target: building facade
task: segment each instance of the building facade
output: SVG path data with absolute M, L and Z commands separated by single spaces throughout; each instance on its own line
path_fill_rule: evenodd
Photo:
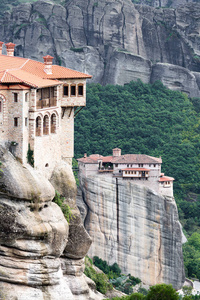
M 6 44 L 7 51 L 7 55 L 2 55 L 2 42 L 0 42 L 0 143 L 9 148 L 14 155 L 23 163 L 27 163 L 27 158 L 31 154 L 34 161 L 34 167 L 44 173 L 45 176 L 49 177 L 57 162 L 62 159 L 66 160 L 70 163 L 74 153 L 74 118 L 79 111 L 86 105 L 86 79 L 92 76 L 83 73 L 52 64 L 54 58 L 48 55 L 43 57 L 44 63 L 38 62 L 33 60 L 14 56 L 14 44 L 10 43 Z
M 86 153 L 83 158 L 78 159 L 79 171 L 81 174 L 81 176 L 93 176 L 98 175 L 106 177 L 108 176 L 110 177 L 121 178 L 124 180 L 134 181 L 137 184 L 149 187 L 161 195 L 166 196 L 173 197 L 173 184 L 174 178 L 166 176 L 161 171 L 162 159 L 141 154 L 129 154 L 121 155 L 121 149 L 115 148 L 112 156 L 104 156 L 97 154 L 93 154 L 87 157 Z

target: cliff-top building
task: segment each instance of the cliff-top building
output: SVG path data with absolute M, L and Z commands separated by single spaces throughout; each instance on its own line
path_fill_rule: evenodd
M 142 154 L 129 154 L 121 155 L 121 149 L 115 148 L 112 156 L 104 156 L 97 154 L 93 154 L 87 157 L 86 153 L 83 158 L 78 159 L 79 171 L 83 177 L 92 176 L 99 174 L 101 176 L 110 176 L 118 178 L 122 178 L 124 180 L 134 180 L 137 184 L 146 186 L 154 190 L 162 195 L 167 196 L 173 197 L 173 184 L 174 178 L 166 176 L 161 171 L 162 159 Z
M 92 76 L 53 64 L 52 65 L 53 57 L 48 55 L 43 57 L 44 63 L 25 58 L 18 57 L 14 57 L 14 50 L 15 44 L 11 43 L 6 44 L 7 51 L 7 55 L 2 55 L 2 42 L 0 42 L 0 143 L 10 148 L 15 155 L 23 163 L 27 163 L 27 155 L 29 147 L 33 152 L 34 166 L 48 176 L 54 168 L 56 163 L 62 159 L 66 160 L 70 162 L 73 156 L 74 142 L 74 118 L 80 109 L 86 105 L 86 79 Z

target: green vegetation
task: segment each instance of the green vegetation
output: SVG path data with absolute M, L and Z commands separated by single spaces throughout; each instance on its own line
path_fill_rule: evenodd
M 190 278 L 198 278 L 200 281 L 200 233 L 196 233 L 198 232 L 194 233 L 193 233 L 189 239 L 188 237 L 188 242 L 185 244 L 183 246 L 184 266 L 185 265 L 186 276 Z
M 93 261 L 95 266 L 96 266 L 106 274 L 107 274 L 109 279 L 111 279 L 119 277 L 121 273 L 121 269 L 119 267 L 117 263 L 115 263 L 111 266 L 108 265 L 106 261 L 103 260 L 96 256 L 94 256 Z
M 27 162 L 33 167 L 34 167 L 34 163 L 33 150 L 31 150 L 30 145 L 29 143 L 28 147 L 27 156 Z
M 171 286 L 173 285 L 161 284 L 157 284 L 157 285 L 150 287 L 150 289 L 146 297 L 147 300 L 178 300 L 179 298 L 179 296 L 175 289 Z
M 90 278 L 94 281 L 96 285 L 97 291 L 102 292 L 100 293 L 105 294 L 108 290 L 112 290 L 113 287 L 112 286 L 110 283 L 107 275 L 103 273 L 97 273 L 94 268 L 93 265 L 92 261 L 87 256 L 85 259 L 85 270 L 84 272 L 86 276 Z
M 116 86 L 108 85 L 103 87 L 99 84 L 94 84 L 88 85 L 87 92 L 87 108 L 80 113 L 76 118 L 75 127 L 75 154 L 77 158 L 82 157 L 85 152 L 88 154 L 97 153 L 104 155 L 112 155 L 112 148 L 119 147 L 122 149 L 122 154 L 131 153 L 140 153 L 158 157 L 161 156 L 163 161 L 162 170 L 166 175 L 171 176 L 175 178 L 174 187 L 175 196 L 179 212 L 179 216 L 184 229 L 188 236 L 192 235 L 195 231 L 200 234 L 200 119 L 200 98 L 189 99 L 186 94 L 169 90 L 160 82 L 156 82 L 151 85 L 138 81 L 129 83 L 124 86 Z M 199 279 L 199 273 L 195 267 L 191 267 L 193 257 L 198 262 L 199 254 L 188 243 L 184 247 L 184 258 L 187 258 L 186 269 L 187 276 L 195 276 Z
M 70 222 L 74 217 L 74 216 L 70 207 L 68 204 L 64 203 L 65 199 L 66 198 L 62 197 L 61 196 L 56 190 L 55 198 L 54 196 L 53 202 L 55 202 L 61 209 L 68 223 L 70 223 Z
M 114 288 L 125 293 L 126 294 L 131 294 L 133 291 L 133 286 L 134 286 L 142 281 L 138 278 L 133 277 L 135 276 L 121 274 L 121 270 L 116 262 L 113 265 L 109 266 L 106 261 L 103 260 L 96 256 L 94 256 L 93 261 L 94 265 L 104 272 L 107 276 L 107 277 Z M 144 289 L 141 291 L 145 293 L 147 291 Z

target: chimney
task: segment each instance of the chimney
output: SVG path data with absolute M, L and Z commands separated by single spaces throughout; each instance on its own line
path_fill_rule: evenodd
M 7 51 L 7 56 L 14 56 L 14 52 L 15 44 L 14 44 L 10 42 L 11 43 L 7 43 L 6 45 Z
M 2 47 L 4 43 L 0 41 L 0 54 L 2 54 Z
M 120 148 L 116 148 L 112 150 L 113 152 L 113 157 L 117 157 L 121 156 L 121 149 Z
M 87 153 L 84 153 L 84 158 L 88 157 L 87 156 Z
M 52 62 L 54 57 L 50 56 L 51 55 L 47 55 L 43 57 L 45 66 L 44 68 L 44 72 L 49 75 L 53 74 L 52 73 Z

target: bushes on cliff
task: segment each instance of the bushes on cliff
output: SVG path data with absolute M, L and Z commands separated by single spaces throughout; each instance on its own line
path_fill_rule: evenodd
M 107 262 L 96 256 L 94 256 L 93 259 L 94 265 L 96 266 L 106 274 L 108 275 L 109 279 L 114 278 L 115 278 L 119 277 L 121 273 L 121 269 L 119 267 L 117 263 L 112 264 L 114 265 L 109 266 L 107 263 Z
M 85 263 L 85 269 L 84 274 L 88 277 L 90 278 L 95 282 L 97 291 L 101 292 L 102 294 L 106 294 L 107 291 L 113 289 L 112 284 L 110 284 L 109 280 L 107 275 L 103 273 L 99 273 L 93 268 L 93 264 L 91 260 L 87 257 L 86 256 Z
M 74 217 L 74 216 L 70 207 L 68 204 L 64 203 L 65 199 L 66 198 L 62 197 L 61 196 L 56 190 L 55 196 L 53 200 L 53 202 L 55 202 L 61 209 L 68 223 L 70 223 L 70 219 L 71 221 Z

